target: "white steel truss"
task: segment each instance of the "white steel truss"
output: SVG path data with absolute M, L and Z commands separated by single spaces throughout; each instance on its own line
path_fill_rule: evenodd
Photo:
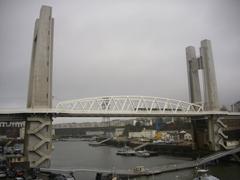
M 199 112 L 203 111 L 203 106 L 178 100 L 158 97 L 144 96 L 105 96 L 103 97 L 96 97 L 79 99 L 60 102 L 57 104 L 56 108 L 60 110 L 67 110 L 88 113 L 131 113 L 136 114 L 146 112 L 150 114 L 159 112 L 164 114 L 165 112 L 175 114 L 179 112 L 189 114 L 187 113 Z

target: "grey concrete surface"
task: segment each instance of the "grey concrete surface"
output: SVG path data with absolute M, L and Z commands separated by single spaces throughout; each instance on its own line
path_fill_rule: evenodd
M 191 103 L 195 103 L 197 104 L 201 103 L 202 99 L 201 98 L 201 93 L 199 77 L 198 70 L 198 64 L 195 49 L 193 46 L 190 46 L 186 48 L 186 57 L 187 63 L 188 79 L 189 95 L 189 99 Z
M 33 38 L 32 57 L 31 62 L 29 82 L 28 99 L 27 104 L 27 108 L 52 108 L 52 67 L 53 31 L 53 18 L 51 17 L 52 11 L 51 7 L 46 6 L 42 6 L 39 19 L 36 20 L 34 33 Z M 52 121 L 51 117 L 44 116 L 40 115 L 32 115 L 31 117 L 27 117 L 25 131 L 25 149 L 24 151 L 26 158 L 30 163 L 30 167 L 50 167 L 50 157 L 52 149 L 52 139 L 51 137 Z
M 218 93 L 216 76 L 214 64 L 213 56 L 212 52 L 211 41 L 206 39 L 201 41 L 200 56 L 201 54 L 203 65 L 203 75 L 204 85 L 203 83 L 204 89 L 204 104 L 205 110 L 219 110 L 220 107 L 219 102 Z

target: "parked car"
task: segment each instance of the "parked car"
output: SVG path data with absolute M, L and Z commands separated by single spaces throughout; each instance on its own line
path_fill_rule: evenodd
M 21 154 L 22 153 L 22 149 L 21 149 L 20 145 L 16 144 L 14 147 L 14 154 Z

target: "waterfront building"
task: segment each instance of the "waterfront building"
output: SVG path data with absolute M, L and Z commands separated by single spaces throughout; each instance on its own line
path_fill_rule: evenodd
M 157 133 L 156 131 L 155 139 L 158 140 L 164 140 L 162 141 L 166 140 L 166 136 L 169 134 L 165 131 L 158 131 Z
M 184 136 L 184 141 L 192 141 L 192 135 L 189 133 L 185 133 Z
M 116 128 L 115 131 L 115 137 L 119 137 L 119 136 L 123 135 L 124 129 L 125 128 Z
M 18 138 L 18 137 L 22 138 L 24 137 L 24 133 L 22 133 L 24 129 L 25 123 L 23 122 L 11 122 L 7 121 L 9 122 L 0 122 L 0 136 L 4 136 L 12 138 Z
M 142 126 L 152 126 L 153 122 L 152 118 L 135 118 L 137 119 L 133 120 L 133 124 L 135 127 L 138 121 Z
M 148 130 L 144 129 L 143 131 L 139 132 L 129 132 L 128 134 L 128 138 L 141 138 L 154 139 L 154 138 L 156 134 L 156 130 Z

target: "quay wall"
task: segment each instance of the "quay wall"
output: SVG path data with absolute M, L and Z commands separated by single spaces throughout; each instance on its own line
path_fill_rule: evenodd
M 150 144 L 144 147 L 143 149 L 156 152 L 156 155 L 160 155 L 161 154 L 175 156 L 184 157 L 188 157 L 194 159 L 201 157 L 210 153 L 210 151 L 200 151 L 192 150 L 192 146 L 189 144 L 190 145 L 174 144 L 154 144 L 150 143 Z M 121 141 L 112 139 L 104 143 L 107 145 L 117 147 L 121 147 L 128 146 L 132 148 L 134 148 L 142 144 L 140 143 L 134 142 L 126 140 L 124 142 L 123 140 Z

